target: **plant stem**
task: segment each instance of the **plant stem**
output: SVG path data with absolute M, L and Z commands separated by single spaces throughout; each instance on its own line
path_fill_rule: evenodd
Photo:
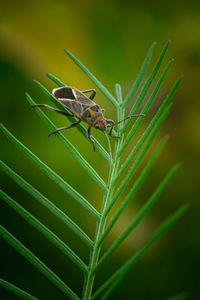
M 94 246 L 91 253 L 90 260 L 88 268 L 88 272 L 85 279 L 85 283 L 83 291 L 83 295 L 82 299 L 87 300 L 91 299 L 92 290 L 95 276 L 95 272 L 94 271 L 98 262 L 98 260 L 101 248 L 101 243 L 100 243 L 102 235 L 103 235 L 106 222 L 107 215 L 106 214 L 106 209 L 109 203 L 110 203 L 114 188 L 113 183 L 116 174 L 120 159 L 118 154 L 120 149 L 120 146 L 122 142 L 123 136 L 121 136 L 120 139 L 116 139 L 116 143 L 112 165 L 110 165 L 108 184 L 108 189 L 104 192 L 104 196 L 102 208 L 100 219 L 97 221 L 96 236 L 95 234 Z M 118 121 L 124 114 L 124 110 L 120 104 L 117 108 Z

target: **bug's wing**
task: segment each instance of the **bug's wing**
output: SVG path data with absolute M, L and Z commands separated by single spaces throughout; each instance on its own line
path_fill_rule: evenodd
M 75 115 L 78 118 L 80 118 L 80 114 L 82 113 L 82 107 L 81 105 L 76 99 L 74 91 L 72 87 L 60 87 L 62 88 L 57 88 L 53 89 L 52 94 L 55 99 L 62 105 Z
M 81 92 L 78 90 L 74 88 L 73 87 L 73 92 L 75 96 L 77 102 L 79 102 L 84 106 L 89 106 L 87 107 L 95 105 L 95 103 Z
M 75 100 L 75 95 L 73 91 L 73 88 L 72 87 L 64 86 L 66 87 L 62 87 L 53 89 L 52 94 L 56 100 L 61 99 L 66 99 Z
M 82 105 L 76 101 L 75 100 L 63 99 L 58 99 L 56 100 L 60 103 L 71 112 L 78 118 L 80 118 L 80 117 L 82 113 Z

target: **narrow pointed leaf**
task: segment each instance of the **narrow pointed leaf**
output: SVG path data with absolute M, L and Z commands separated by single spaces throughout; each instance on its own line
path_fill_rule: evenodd
M 136 114 L 146 95 L 159 69 L 164 58 L 166 52 L 169 45 L 169 40 L 164 47 L 157 62 L 154 67 L 151 73 L 145 83 L 134 104 L 131 110 L 130 111 L 130 115 Z M 123 132 L 127 129 L 131 121 L 131 119 L 129 119 L 125 124 L 123 130 Z
M 130 224 L 124 231 L 112 244 L 99 261 L 99 262 L 96 269 L 97 271 L 100 267 L 105 261 L 116 249 L 126 238 L 141 221 L 144 217 L 150 210 L 155 203 L 159 198 L 162 192 L 163 192 L 167 185 L 169 183 L 180 167 L 180 164 L 176 164 L 170 171 L 165 178 L 157 188 L 150 198 L 149 199 L 140 210 L 136 216 Z M 133 196 L 130 190 L 130 195 L 127 196 L 129 197 Z
M 117 120 L 120 121 L 124 119 L 124 114 L 125 110 L 122 106 L 123 99 L 122 98 L 122 90 L 120 84 L 116 84 L 115 87 L 116 97 L 118 101 L 120 106 L 117 110 Z M 116 135 L 120 135 L 121 141 L 120 139 L 120 144 L 122 144 L 123 140 L 123 134 L 121 134 L 121 128 L 123 127 L 123 123 L 119 123 L 118 126 L 118 134 L 116 133 L 113 134 Z
M 19 214 L 29 223 L 32 225 L 39 231 L 51 242 L 66 255 L 80 268 L 85 272 L 86 272 L 87 268 L 84 262 L 66 245 L 63 241 L 44 225 L 37 219 L 21 206 L 5 193 L 1 190 L 0 191 L 0 198 L 2 199 Z
M 49 99 L 57 108 L 63 111 L 67 111 L 59 102 L 55 100 L 51 93 L 39 82 L 36 80 L 34 80 L 34 81 L 41 90 Z M 93 135 L 92 137 L 95 143 L 96 148 L 99 152 L 105 159 L 109 161 L 109 155 L 105 149 L 103 147 L 97 140 Z M 88 141 L 87 132 L 87 131 L 85 127 L 80 124 L 79 124 L 74 128 L 77 129 Z M 66 116 L 67 119 L 72 123 L 76 122 L 78 120 L 74 117 L 70 117 Z
M 0 160 L 0 169 L 4 172 L 11 178 L 21 187 L 37 200 L 38 202 L 46 208 L 62 222 L 73 231 L 76 235 L 80 237 L 83 242 L 90 247 L 94 246 L 92 241 L 80 227 L 75 223 L 63 212 L 56 206 L 37 190 L 20 176 L 11 169 L 4 163 Z
M 118 101 L 121 106 L 122 103 L 122 92 L 120 84 L 117 83 L 115 86 L 116 96 Z
M 174 85 L 172 89 L 163 102 L 147 128 L 135 146 L 133 150 L 127 158 L 121 167 L 115 179 L 115 183 L 117 181 L 129 165 L 132 160 L 138 151 L 142 146 L 145 141 L 146 140 L 153 129 L 153 128 L 159 120 L 160 117 L 165 109 L 168 105 L 175 92 L 180 84 L 182 77 L 180 77 Z M 120 150 L 119 156 L 122 154 Z M 124 140 L 124 144 L 126 143 Z
M 78 151 L 67 139 L 62 133 L 59 132 L 55 133 L 55 134 L 60 141 L 68 151 L 74 158 L 84 169 L 89 175 L 92 179 L 96 181 L 100 187 L 104 190 L 107 188 L 105 183 L 102 179 L 93 168 L 83 157 Z M 47 124 L 48 128 L 52 131 L 56 130 L 57 128 L 53 123 L 39 107 L 35 107 L 34 109 L 42 120 Z M 30 104 L 32 105 L 36 105 L 36 104 L 29 94 L 26 94 L 26 97 Z
M 142 66 L 137 77 L 132 86 L 129 92 L 125 98 L 123 103 L 123 107 L 126 107 L 129 102 L 133 97 L 137 91 L 141 83 L 151 59 L 153 51 L 157 43 L 155 42 L 154 42 L 149 49 Z
M 46 73 L 47 77 L 50 79 L 60 87 L 66 86 L 66 84 L 65 84 L 59 79 L 53 75 L 49 73 Z
M 8 290 L 14 294 L 22 299 L 29 300 L 37 300 L 39 299 L 35 297 L 26 292 L 20 288 L 5 280 L 4 279 L 0 278 L 0 286 Z
M 158 156 L 162 150 L 166 142 L 167 138 L 163 138 L 158 146 L 147 162 L 147 163 L 136 180 L 135 181 L 132 188 L 130 190 L 126 197 L 125 197 L 120 205 L 114 214 L 111 218 L 108 224 L 100 241 L 100 245 L 101 244 L 110 231 L 127 205 L 132 199 L 143 183 L 155 161 Z
M 108 99 L 116 108 L 118 105 L 118 104 L 116 100 L 112 95 L 101 83 L 79 60 L 69 51 L 69 50 L 65 49 L 64 50 L 68 55 L 75 63 L 90 79 L 99 89 Z
M 151 95 L 145 104 L 142 110 L 141 109 L 141 114 L 143 114 L 146 116 L 153 102 L 155 101 L 156 97 L 161 85 L 163 82 L 171 65 L 172 65 L 173 59 L 166 65 L 166 66 L 155 87 Z M 136 131 L 137 131 L 144 120 L 146 118 L 140 117 L 136 119 L 131 129 L 130 133 L 128 133 L 127 137 L 124 144 L 121 149 L 120 152 L 121 153 L 123 152 L 123 148 L 124 148 L 128 145 L 126 144 L 127 142 L 128 136 L 131 135 L 131 138 L 135 135 Z M 124 128 L 122 131 L 124 132 Z
M 76 300 L 80 299 L 79 298 L 59 277 L 51 270 L 37 257 L 28 249 L 18 240 L 2 226 L 0 226 L 0 235 L 14 248 L 23 256 L 36 268 L 59 289 L 67 296 L 71 299 Z
M 142 248 L 141 248 L 125 263 L 96 291 L 92 298 L 92 300 L 96 299 L 98 297 L 106 290 L 108 291 L 106 292 L 108 296 L 110 295 L 109 291 L 109 289 L 111 293 L 120 283 L 134 265 L 147 249 L 163 235 L 166 231 L 170 229 L 179 218 L 185 213 L 188 208 L 188 205 L 183 205 L 174 213 L 165 219 L 160 226 L 156 231 L 149 239 Z
M 115 193 L 106 211 L 106 215 L 107 215 L 118 198 L 119 196 L 127 185 L 130 180 L 138 167 L 149 149 L 152 143 L 164 121 L 168 115 L 169 112 L 171 108 L 171 105 L 170 105 L 166 107 L 164 111 L 159 118 L 157 123 L 154 127 L 146 143 L 142 149 L 141 150 L 137 157 L 134 161 L 125 177 L 120 184 Z M 141 148 L 139 144 L 137 144 L 133 150 L 135 156 L 139 150 Z M 117 181 L 117 177 L 113 182 Z
M 17 147 L 18 148 L 33 162 L 48 176 L 69 195 L 74 199 L 87 210 L 96 218 L 98 219 L 100 214 L 99 214 L 93 206 L 81 195 L 75 190 L 57 174 L 45 164 L 35 155 L 26 147 L 18 140 L 1 124 L 1 129 L 3 132 Z

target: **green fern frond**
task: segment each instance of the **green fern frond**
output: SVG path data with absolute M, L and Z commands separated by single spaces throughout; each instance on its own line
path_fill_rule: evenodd
M 130 129 L 131 119 L 117 125 L 114 133 L 121 137 L 114 140 L 113 161 L 109 166 L 109 172 L 108 179 L 100 177 L 98 173 L 69 141 L 64 135 L 58 132 L 56 136 L 66 149 L 101 189 L 103 193 L 102 206 L 100 212 L 83 196 L 43 162 L 15 137 L 2 123 L 0 127 L 6 137 L 31 161 L 58 186 L 93 216 L 96 221 L 96 233 L 92 239 L 68 216 L 57 207 L 34 187 L 4 163 L 0 160 L 0 169 L 8 176 L 68 227 L 82 241 L 87 245 L 90 252 L 88 265 L 81 258 L 80 248 L 74 251 L 54 233 L 8 195 L 0 189 L 0 198 L 4 201 L 16 212 L 40 232 L 78 267 L 85 274 L 81 299 L 85 300 L 101 298 L 106 300 L 118 286 L 145 251 L 165 233 L 183 214 L 187 210 L 187 205 L 183 206 L 165 220 L 142 247 L 108 278 L 97 290 L 93 291 L 96 272 L 100 272 L 103 264 L 115 250 L 138 225 L 151 209 L 179 168 L 179 163 L 173 167 L 158 186 L 144 205 L 140 208 L 130 224 L 123 231 L 108 247 L 103 255 L 101 255 L 101 246 L 112 228 L 129 202 L 134 200 L 137 191 L 141 188 L 158 156 L 166 143 L 167 137 L 163 138 L 137 175 L 134 182 L 121 201 L 117 209 L 107 222 L 107 216 L 112 213 L 112 207 L 126 187 L 147 154 L 171 108 L 171 100 L 181 81 L 180 77 L 156 112 L 132 150 L 128 152 L 128 145 L 142 124 L 144 117 L 138 118 Z M 152 83 L 160 68 L 170 42 L 166 43 L 152 71 L 143 86 L 139 89 L 150 62 L 156 43 L 152 44 L 137 77 L 128 93 L 123 99 L 121 86 L 116 83 L 115 88 L 116 98 L 112 95 L 96 77 L 69 51 L 64 49 L 68 55 L 115 107 L 118 122 L 124 119 L 127 105 L 137 93 L 138 95 L 128 115 L 136 114 L 143 104 L 141 113 L 147 115 L 151 106 L 156 99 L 157 94 L 172 64 L 172 59 L 168 62 L 149 97 L 145 103 L 143 103 Z M 67 298 L 78 300 L 79 296 L 37 257 L 1 225 L 0 235 L 66 295 Z M 0 285 L 24 299 L 36 299 L 35 297 L 1 278 Z M 39 82 L 35 81 L 45 97 L 61 110 L 65 111 L 64 107 L 56 101 L 50 92 Z M 34 109 L 38 115 L 46 124 L 51 131 L 56 129 L 56 126 L 39 107 Z M 105 160 L 109 162 L 109 154 L 100 143 L 93 137 L 97 150 Z M 63 82 L 53 75 L 47 73 L 48 78 L 58 86 L 66 86 Z M 77 128 L 82 135 L 87 138 L 87 131 L 84 125 L 78 124 Z M 25 94 L 30 105 L 37 104 L 30 95 Z M 120 159 L 126 149 L 128 154 L 122 165 Z M 69 117 L 69 121 L 73 122 L 77 119 Z

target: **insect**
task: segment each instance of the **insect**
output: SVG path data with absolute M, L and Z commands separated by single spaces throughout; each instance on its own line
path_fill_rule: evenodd
M 121 122 L 133 117 L 144 116 L 143 114 L 137 114 L 129 116 L 123 120 L 115 123 L 113 120 L 107 119 L 103 116 L 104 109 L 101 109 L 93 100 L 96 94 L 96 90 L 92 89 L 81 91 L 73 87 L 67 86 L 56 88 L 52 90 L 52 95 L 56 101 L 57 101 L 69 111 L 70 113 L 57 109 L 45 104 L 32 105 L 32 107 L 44 107 L 52 110 L 60 114 L 71 117 L 75 117 L 79 120 L 77 122 L 73 123 L 66 127 L 59 128 L 52 132 L 47 136 L 51 136 L 57 132 L 74 127 L 82 121 L 86 122 L 89 126 L 87 132 L 87 138 L 91 141 L 93 146 L 93 150 L 95 151 L 95 145 L 94 141 L 91 136 L 91 127 L 98 129 L 104 133 L 108 142 L 109 149 L 110 161 L 112 161 L 111 148 L 109 139 L 106 133 L 107 128 L 110 128 L 109 136 L 113 138 L 119 138 L 119 136 L 113 136 L 112 133 L 113 127 Z M 84 94 L 90 93 L 92 94 L 88 97 Z

